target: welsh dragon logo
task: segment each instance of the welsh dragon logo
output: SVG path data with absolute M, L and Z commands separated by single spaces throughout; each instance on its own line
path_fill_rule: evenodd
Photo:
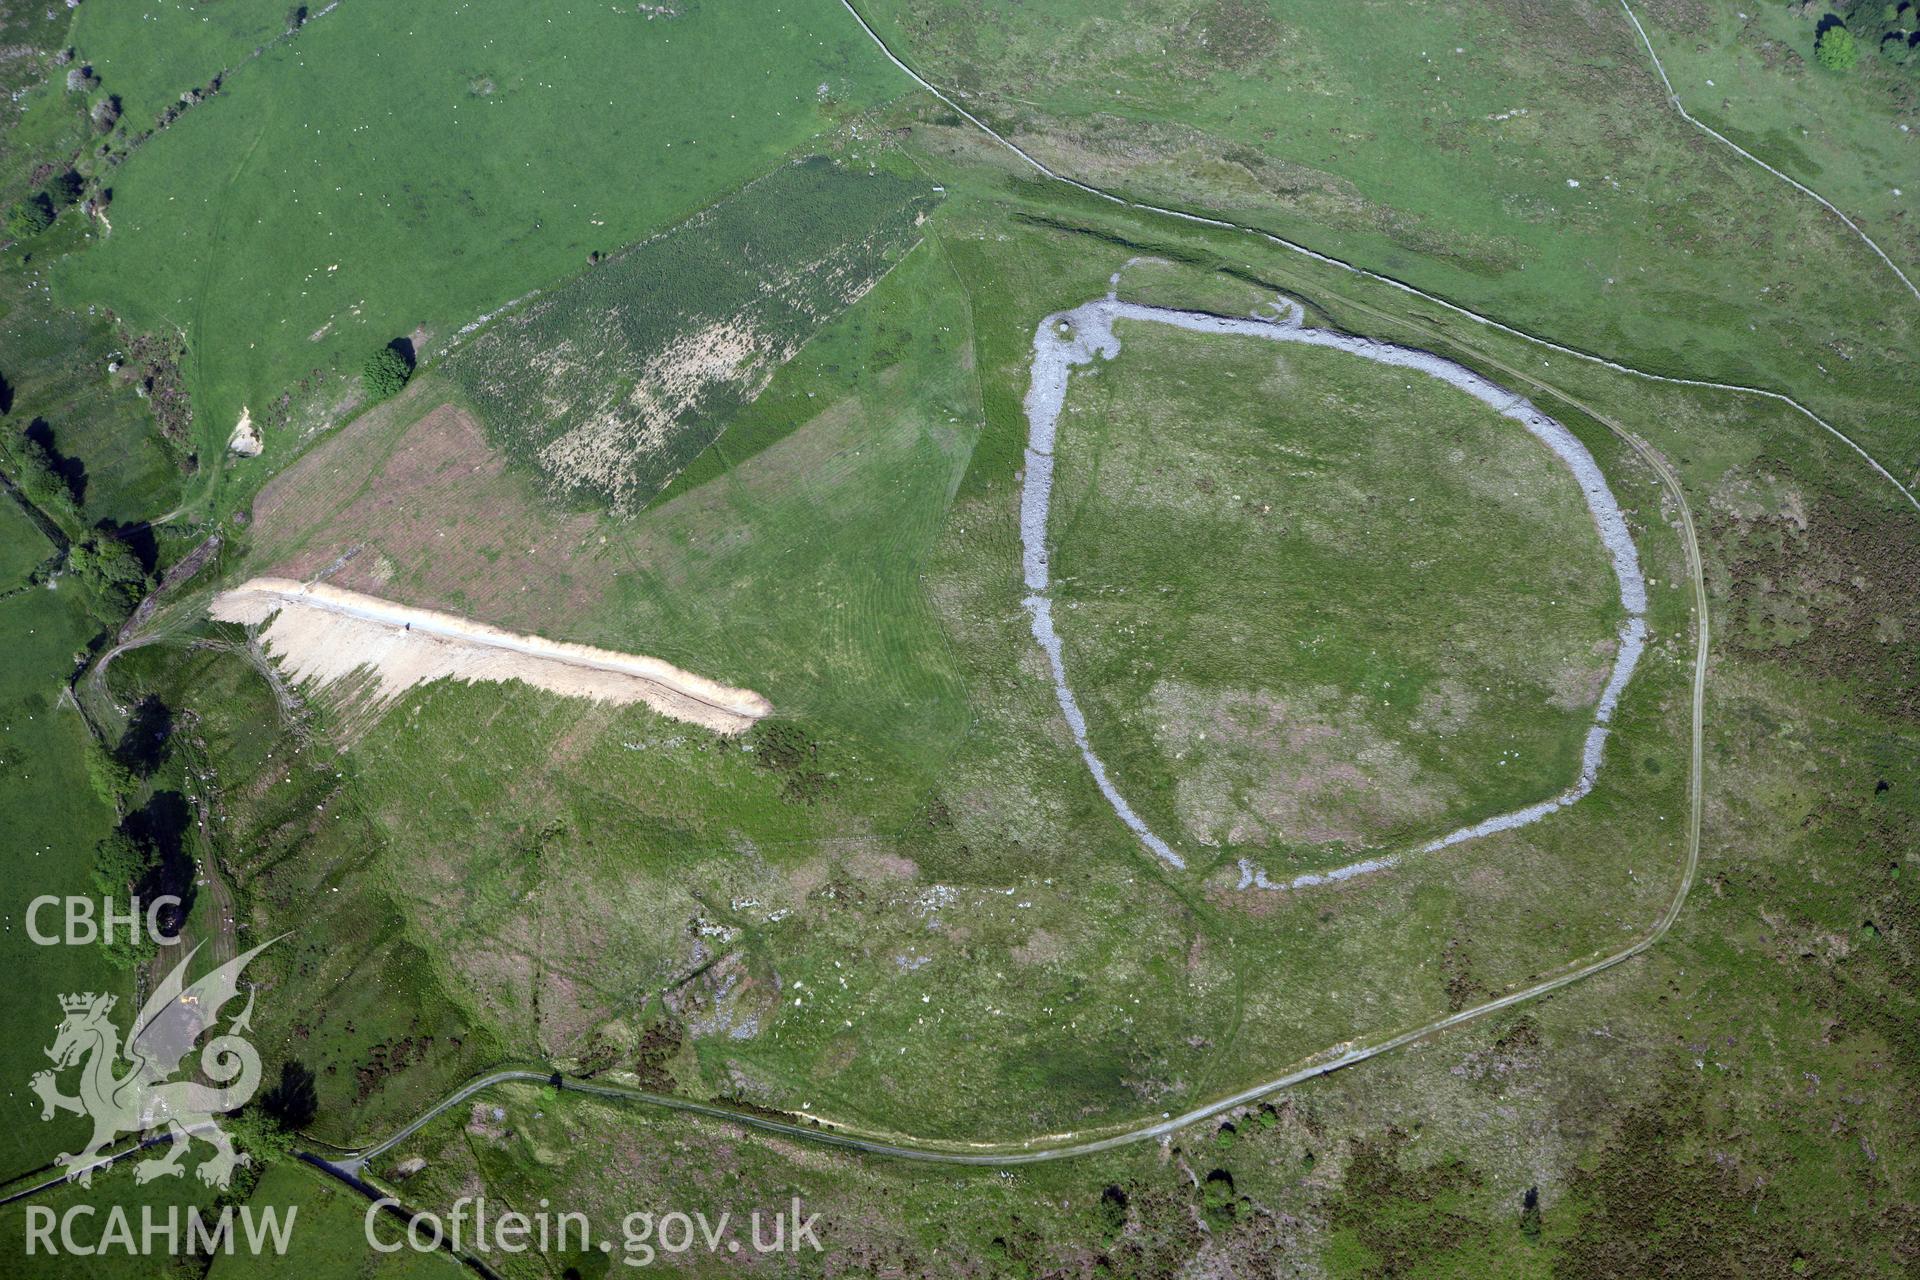
M 214 1118 L 245 1105 L 260 1084 L 261 1064 L 257 1051 L 240 1033 L 249 1031 L 254 998 L 250 990 L 245 1008 L 199 1052 L 199 1071 L 214 1084 L 172 1079 L 203 1033 L 216 1022 L 223 1007 L 239 995 L 241 971 L 270 941 L 235 958 L 187 986 L 184 975 L 199 947 L 193 948 L 151 995 L 137 1017 L 123 1055 L 119 1030 L 109 1017 L 118 999 L 110 994 L 69 994 L 59 998 L 65 1016 L 47 1053 L 55 1068 L 36 1072 L 29 1084 L 43 1101 L 43 1122 L 64 1110 L 92 1118 L 95 1132 L 83 1151 L 58 1155 L 53 1163 L 68 1168 L 67 1178 L 87 1187 L 106 1147 L 120 1135 L 164 1128 L 169 1141 L 165 1153 L 136 1165 L 135 1181 L 144 1184 L 159 1176 L 183 1176 L 182 1160 L 195 1137 L 215 1148 L 201 1164 L 197 1176 L 210 1187 L 227 1188 L 235 1167 L 246 1161 Z M 78 1096 L 60 1094 L 56 1074 L 80 1066 Z

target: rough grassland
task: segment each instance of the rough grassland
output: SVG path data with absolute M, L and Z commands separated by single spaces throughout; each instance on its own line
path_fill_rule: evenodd
M 123 362 L 122 375 L 108 375 L 106 366 L 115 356 L 126 361 L 115 327 L 98 317 L 48 307 L 37 268 L 0 274 L 0 375 L 11 385 L 12 417 L 0 424 L 0 430 L 20 431 L 35 423 L 91 519 L 129 524 L 158 515 L 175 503 L 182 480 L 180 466 L 163 441 L 132 379 L 141 367 Z
M 437 340 L 504 302 L 578 272 L 590 251 L 611 251 L 687 216 L 758 173 L 833 122 L 834 113 L 900 87 L 837 7 L 700 5 L 666 20 L 600 5 L 565 9 L 433 0 L 406 6 L 347 4 L 233 75 L 221 93 L 142 146 L 114 177 L 113 234 L 63 265 L 64 296 L 112 305 L 143 330 L 185 333 L 203 452 L 222 446 L 244 405 L 265 425 L 281 395 L 338 394 L 373 349 L 423 328 Z M 287 447 L 269 428 L 268 448 Z
M 1673 934 L 1645 957 L 1518 1014 L 1440 1036 L 1172 1140 L 1060 1165 L 980 1173 L 871 1159 L 532 1088 L 488 1094 L 489 1112 L 450 1115 L 393 1155 L 428 1158 L 408 1196 L 444 1207 L 483 1184 L 491 1198 L 578 1205 L 609 1233 L 635 1204 L 700 1203 L 745 1209 L 793 1191 L 823 1216 L 824 1270 L 854 1266 L 919 1275 L 1098 1273 L 1147 1278 L 1199 1267 L 1226 1274 L 1616 1277 L 1647 1274 L 1905 1274 L 1920 1242 L 1909 1191 L 1917 1155 L 1908 1116 L 1920 1073 L 1914 1028 L 1914 725 L 1866 699 L 1902 658 L 1892 642 L 1837 650 L 1818 627 L 1718 649 L 1708 711 L 1709 805 L 1703 878 Z M 1652 387 L 1599 371 L 1543 370 L 1527 347 L 1491 341 L 1474 358 L 1552 380 L 1642 428 L 1683 473 L 1706 536 L 1718 636 L 1739 633 L 1776 592 L 1874 631 L 1897 600 L 1853 578 L 1912 545 L 1874 478 L 1797 416 L 1717 393 Z M 1071 266 L 1099 241 L 1071 236 L 1072 252 L 1022 231 L 1001 263 L 984 220 L 939 241 L 974 282 L 985 402 L 995 409 L 970 478 L 952 522 L 1012 562 L 1011 477 L 1020 439 L 1017 398 L 1031 324 L 1015 325 L 1048 274 L 1071 303 L 1101 284 Z M 1535 929 L 1563 930 L 1565 893 L 1535 878 L 1611 845 L 1634 851 L 1579 872 L 1657 879 L 1671 870 L 1622 805 L 1595 791 L 1607 814 L 1545 860 L 1487 856 L 1471 874 L 1543 891 Z M 1485 984 L 1511 922 L 1471 911 L 1423 917 L 1446 928 L 1409 949 L 1407 973 L 1445 970 L 1450 987 Z M 1355 932 L 1376 948 L 1400 901 L 1366 912 L 1367 894 L 1324 896 L 1262 975 L 1304 964 Z M 1305 272 L 1287 281 L 1358 329 L 1371 318 L 1388 337 L 1454 350 L 1445 332 L 1367 311 L 1376 300 Z M 1610 759 L 1633 791 L 1663 787 L 1685 761 L 1635 724 Z M 1237 1080 L 1265 1019 L 1294 1016 L 1285 1004 L 1246 1007 L 1239 1031 L 1205 1047 Z M 1656 632 L 1675 628 L 1675 559 L 1652 534 L 1642 546 L 1656 583 Z M 1036 931 L 1027 937 L 1026 999 L 1054 1003 L 1045 957 L 1060 952 Z M 1641 676 L 1677 691 L 1662 714 L 1685 722 L 1683 655 L 1669 648 Z M 1638 494 L 1646 479 L 1601 453 L 1623 499 L 1650 526 L 1671 515 Z M 1026 679 L 1008 663 L 968 676 L 977 702 Z M 1072 1007 L 1080 1027 L 1047 1027 L 1046 1045 L 1086 1045 L 1092 998 Z M 1861 528 L 1905 540 L 1848 563 L 1845 550 Z M 1129 910 L 1101 929 L 1158 925 L 1137 884 Z M 921 1106 L 969 1080 L 952 1054 Z M 1075 1064 L 1081 1079 L 1125 1046 L 1095 1041 Z M 1016 600 L 979 619 L 1019 640 Z M 1344 987 L 1367 959 L 1351 951 L 1323 972 Z M 509 1275 L 542 1275 L 573 1260 L 507 1265 Z M 956 984 L 929 980 L 917 993 L 950 1003 Z M 1586 420 L 1555 404 L 1593 448 L 1604 447 Z M 997 769 L 1010 758 L 996 723 Z M 817 1082 L 803 1099 L 829 1109 Z M 1022 853 L 1037 867 L 1049 844 Z
M 445 1251 L 419 1251 L 404 1248 L 388 1254 L 368 1249 L 364 1227 L 367 1202 L 359 1193 L 307 1167 L 291 1164 L 271 1169 L 261 1177 L 248 1200 L 255 1208 L 278 1207 L 284 1217 L 288 1208 L 298 1206 L 293 1246 L 283 1257 L 269 1253 L 256 1257 L 241 1253 L 215 1259 L 206 1280 L 303 1280 L 352 1277 L 356 1280 L 461 1280 L 474 1274 Z M 388 1229 L 380 1237 L 384 1244 L 400 1238 L 399 1229 Z
M 688 222 L 619 255 L 490 327 L 460 347 L 447 362 L 448 373 L 473 398 L 493 439 L 515 460 L 538 470 L 551 493 L 574 502 L 600 501 L 624 512 L 643 505 L 713 440 L 819 326 L 862 296 L 910 245 L 916 219 L 932 198 L 927 184 L 883 171 L 854 172 L 823 157 L 780 168 Z
M 1454 322 L 1292 257 L 970 173 L 936 171 L 954 195 L 901 269 L 820 335 L 617 545 L 628 562 L 580 629 L 723 669 L 764 670 L 795 698 L 796 718 L 742 752 L 542 696 L 423 691 L 353 753 L 328 749 L 324 720 L 275 703 L 221 628 L 196 636 L 231 649 L 144 650 L 117 679 L 162 690 L 201 718 L 180 744 L 244 884 L 243 919 L 300 928 L 266 977 L 275 996 L 258 1042 L 322 1069 L 324 1137 L 380 1132 L 452 1078 L 509 1052 L 926 1133 L 1021 1134 L 1149 1113 L 1246 1083 L 1248 1070 L 1371 1028 L 1407 1025 L 1641 934 L 1667 900 L 1682 843 L 1691 620 L 1671 510 L 1643 467 L 1561 391 L 1642 431 L 1681 474 L 1702 527 L 1717 642 L 1707 704 L 1707 834 L 1699 884 L 1672 933 L 1646 955 L 1514 1015 L 1434 1037 L 1218 1125 L 1071 1165 L 979 1174 L 872 1160 L 533 1089 L 506 1090 L 420 1134 L 408 1198 L 443 1209 L 482 1188 L 523 1208 L 580 1206 L 609 1232 L 635 1207 L 753 1207 L 799 1195 L 828 1212 L 818 1270 L 944 1274 L 1620 1276 L 1907 1274 L 1920 1253 L 1913 1104 L 1920 1096 L 1920 934 L 1912 518 L 1834 442 L 1774 405 L 1632 381 Z M 1555 820 L 1323 895 L 1236 895 L 1226 877 L 1173 881 L 1116 826 L 1066 740 L 1017 602 L 1019 403 L 1034 317 L 1091 295 L 1130 253 L 1177 248 L 1300 291 L 1343 327 L 1447 351 L 1537 396 L 1593 448 L 1622 496 L 1653 582 L 1652 646 L 1593 796 Z M 608 1258 L 495 1258 L 514 1277 L 612 1271 Z M 328 1270 L 371 1269 L 346 1212 L 330 1214 Z M 95 1190 L 100 1201 L 192 1195 L 191 1180 L 134 1191 L 121 1174 Z M 23 688 L 56 688 L 66 643 L 53 633 Z M 1169 304 L 1237 293 L 1206 276 L 1184 300 L 1169 272 L 1155 283 Z M 21 1247 L 8 1213 L 0 1253 Z
M 84 136 L 85 117 L 77 110 L 68 110 L 63 81 L 50 75 L 49 60 L 42 55 L 59 46 L 65 35 L 69 15 L 63 10 L 33 5 L 11 5 L 0 11 L 0 69 L 0 188 L 0 199 L 8 203 L 38 189 L 31 172 L 41 158 L 79 145 Z
M 1088 709 L 1095 746 L 1153 827 L 1187 853 L 1306 855 L 1412 843 L 1558 793 L 1578 774 L 1580 746 L 1614 649 L 1619 593 L 1574 479 L 1546 448 L 1482 405 L 1428 378 L 1382 369 L 1344 354 L 1121 324 L 1122 354 L 1075 378 L 1065 407 L 1052 533 L 1069 677 Z
M 83 589 L 70 578 L 0 597 L 0 631 L 7 653 L 0 665 L 0 878 L 0 958 L 15 977 L 0 1004 L 0 1021 L 10 1032 L 0 1053 L 0 1077 L 13 1082 L 0 1143 L 0 1177 L 41 1166 L 53 1152 L 78 1149 L 88 1130 L 70 1114 L 45 1124 L 24 1086 L 32 1072 L 50 1065 L 43 1054 L 61 1017 L 57 996 L 70 991 L 117 991 L 130 1003 L 130 985 L 93 946 L 37 946 L 26 936 L 26 906 L 35 896 L 94 893 L 90 875 L 95 843 L 109 832 L 116 816 L 93 788 L 84 759 L 89 730 L 62 688 L 100 627 L 87 613 Z M 172 502 L 178 476 L 133 389 L 104 372 L 114 338 L 106 322 L 49 308 L 34 269 L 11 254 L 0 268 L 0 376 L 6 382 L 10 413 L 0 424 L 9 433 L 30 427 L 46 441 L 81 500 L 77 519 L 61 515 L 71 536 L 96 523 L 130 523 Z M 0 525 L 0 563 L 28 570 L 47 561 L 53 547 L 7 495 Z
M 77 1208 L 75 1223 L 102 1224 L 114 1206 L 122 1209 L 137 1233 L 145 1213 L 164 1225 L 170 1213 L 181 1214 L 184 1253 L 184 1217 L 192 1205 L 208 1216 L 218 1215 L 217 1194 L 190 1173 L 180 1178 L 160 1177 L 143 1185 L 135 1182 L 130 1160 L 97 1175 L 91 1187 L 59 1186 L 30 1202 L 59 1216 Z M 127 1280 L 171 1280 L 178 1274 L 176 1257 L 161 1246 L 145 1256 L 116 1248 L 93 1256 L 40 1246 L 32 1257 L 27 1257 L 27 1214 L 25 1205 L 15 1205 L 0 1217 L 0 1248 L 10 1260 L 21 1259 L 13 1270 L 43 1280 L 89 1280 L 104 1275 Z M 235 1185 L 236 1192 L 243 1190 L 244 1173 Z M 79 1132 L 82 1142 L 89 1130 Z
M 1655 370 L 1786 389 L 1843 422 L 1906 475 L 1920 460 L 1909 409 L 1920 307 L 1856 237 L 1823 209 L 1678 118 L 1616 0 L 1545 6 L 1526 0 L 1277 5 L 1266 0 L 1194 0 L 1102 10 L 1063 0 L 1034 0 L 988 22 L 965 0 L 892 0 L 868 6 L 879 30 L 932 79 L 968 93 L 972 108 L 1061 172 L 1163 204 L 1264 227 L 1561 342 Z
M 1168 1107 L 1240 1080 L 1234 1063 L 1286 1061 L 1362 1030 L 1403 1024 L 1644 927 L 1664 891 L 1675 842 L 1661 826 L 1684 780 L 1673 713 L 1681 622 L 1622 711 L 1622 730 L 1651 774 L 1621 772 L 1564 821 L 1458 850 L 1371 886 L 1322 898 L 1234 893 L 1231 874 L 1169 881 L 1111 815 L 1070 746 L 1020 606 L 1016 497 L 1029 336 L 1037 316 L 1095 294 L 1129 251 L 1021 223 L 977 191 L 930 214 L 924 245 L 781 370 L 705 461 L 642 513 L 572 538 L 568 572 L 606 556 L 611 572 L 553 635 L 641 649 L 768 694 L 784 720 L 727 746 L 632 710 L 595 709 L 526 690 L 439 686 L 414 692 L 352 746 L 345 794 L 380 830 L 379 868 L 448 991 L 515 1056 L 668 1078 L 674 1087 L 928 1132 L 977 1135 L 983 1110 L 1008 1134 L 1077 1125 Z M 1645 553 L 1666 572 L 1672 549 L 1654 522 Z M 1601 445 L 1603 466 L 1632 469 Z
M 20 586 L 34 568 L 45 562 L 54 549 L 35 523 L 10 495 L 0 495 L 0 592 Z
M 4 1113 L 9 1122 L 0 1133 L 0 1160 L 8 1176 L 39 1166 L 56 1150 L 75 1150 L 86 1136 L 86 1123 L 70 1115 L 42 1124 L 38 1101 L 21 1087 L 33 1071 L 49 1065 L 43 1054 L 62 1016 L 56 997 L 70 991 L 114 989 L 118 979 L 94 946 L 35 946 L 26 933 L 26 906 L 38 894 L 89 894 L 93 846 L 112 826 L 113 814 L 94 794 L 83 763 L 87 729 L 73 706 L 60 704 L 61 681 L 94 629 L 71 589 L 57 593 L 36 588 L 0 601 L 0 634 L 8 637 L 9 658 L 0 668 L 0 851 L 0 873 L 7 887 L 0 899 L 0 956 L 16 976 L 0 999 L 0 1019 L 11 1030 L 0 1058 L 0 1074 L 18 1083 Z M 41 929 L 59 929 L 54 913 L 44 913 Z M 26 531 L 44 546 L 37 531 Z
M 496 1036 L 443 993 L 428 951 L 396 904 L 401 889 L 378 874 L 379 834 L 356 797 L 355 758 L 318 737 L 302 707 L 280 704 L 234 637 L 235 628 L 218 627 L 191 649 L 154 645 L 123 653 L 111 668 L 115 697 L 125 705 L 153 695 L 173 710 L 176 724 L 163 777 L 206 802 L 212 815 L 202 856 L 215 855 L 234 892 L 240 940 L 281 937 L 248 968 L 249 976 L 274 994 L 256 1008 L 254 1041 L 273 1078 L 284 1060 L 297 1060 L 315 1072 L 321 1105 L 315 1131 L 325 1137 L 395 1120 L 495 1058 Z
M 512 467 L 490 444 L 476 415 L 459 405 L 459 391 L 437 375 L 422 375 L 399 397 L 361 415 L 269 482 L 255 500 L 250 538 L 259 563 L 272 575 L 308 580 L 323 574 L 335 585 L 497 623 L 511 621 L 538 632 L 589 611 L 622 561 L 597 541 L 602 521 L 594 512 L 563 512 L 546 501 L 535 476 Z
M 1801 16 L 1789 5 L 1747 5 L 1734 0 L 1686 1 L 1635 8 L 1686 110 L 1768 163 L 1819 191 L 1859 223 L 1912 279 L 1920 268 L 1920 77 L 1886 64 L 1863 40 L 1859 65 L 1850 73 L 1828 72 L 1812 60 L 1817 26 L 1825 11 L 1815 6 Z

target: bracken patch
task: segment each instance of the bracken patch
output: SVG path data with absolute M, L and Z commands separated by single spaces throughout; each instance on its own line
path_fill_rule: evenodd
M 536 469 L 551 494 L 575 504 L 604 504 L 624 513 L 641 507 L 708 445 L 824 323 L 859 299 L 911 246 L 928 197 L 921 185 L 885 172 L 855 172 L 822 158 L 783 167 L 686 223 L 596 264 L 576 279 L 488 326 L 449 355 L 446 370 L 473 398 L 496 445 L 511 459 Z

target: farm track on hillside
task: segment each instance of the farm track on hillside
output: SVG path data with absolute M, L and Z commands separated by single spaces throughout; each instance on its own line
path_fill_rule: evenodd
M 860 1128 L 802 1112 L 779 1116 L 652 1092 L 615 1082 L 571 1077 L 550 1068 L 503 1067 L 470 1079 L 383 1139 L 354 1149 L 310 1141 L 301 1158 L 372 1199 L 385 1193 L 365 1180 L 372 1164 L 458 1105 L 492 1088 L 511 1083 L 541 1084 L 600 1098 L 706 1118 L 839 1149 L 918 1162 L 981 1167 L 1013 1167 L 1077 1158 L 1163 1137 L 1279 1092 L 1555 993 L 1614 968 L 1649 950 L 1669 933 L 1687 903 L 1699 866 L 1704 784 L 1704 692 L 1710 645 L 1706 591 L 1695 520 L 1678 478 L 1659 452 L 1616 420 L 1526 371 L 1488 358 L 1488 368 L 1588 416 L 1622 440 L 1651 468 L 1673 501 L 1694 598 L 1694 635 L 1686 854 L 1670 902 L 1645 934 L 1618 950 L 1572 962 L 1558 973 L 1465 1009 L 1379 1039 L 1341 1043 L 1305 1059 L 1283 1073 L 1173 1115 L 1140 1122 L 1012 1140 L 940 1141 Z M 0 1204 L 23 1200 L 59 1185 L 65 1178 L 40 1175 L 0 1199 Z M 96 1168 L 141 1151 L 145 1144 L 133 1143 L 101 1161 Z M 1361 302 L 1355 308 L 1384 322 L 1397 318 Z M 1402 320 L 1439 338 L 1429 325 Z
M 1557 974 L 1472 1007 L 1371 1043 L 1338 1045 L 1279 1076 L 1170 1117 L 1092 1134 L 1064 1133 L 1008 1142 L 947 1143 L 869 1132 L 803 1114 L 787 1120 L 611 1083 L 573 1079 L 552 1071 L 503 1069 L 470 1080 L 381 1142 L 314 1161 L 355 1186 L 367 1165 L 461 1102 L 501 1083 L 532 1082 L 724 1121 L 755 1129 L 876 1155 L 934 1163 L 1002 1167 L 1074 1158 L 1162 1137 L 1271 1094 L 1561 990 L 1613 968 L 1651 948 L 1668 934 L 1687 902 L 1698 871 L 1703 804 L 1704 694 L 1710 642 L 1706 591 L 1696 525 L 1679 479 L 1658 451 L 1609 416 L 1528 373 L 1487 358 L 1492 367 L 1582 411 L 1621 438 L 1653 470 L 1675 503 L 1694 596 L 1695 640 L 1691 705 L 1691 744 L 1686 854 L 1673 897 L 1650 931 L 1620 950 L 1579 962 Z M 891 62 L 914 81 L 1045 176 L 1114 203 L 1183 220 L 1249 234 L 1432 303 L 1484 325 L 1562 353 L 1644 379 L 1758 395 L 1786 403 L 1847 444 L 1920 511 L 1920 500 L 1857 444 L 1789 396 L 1759 388 L 1675 378 L 1638 370 L 1528 334 L 1407 285 L 1254 228 L 1128 200 L 1056 173 L 987 126 L 898 58 L 848 0 L 841 3 Z M 1359 303 L 1354 305 L 1380 318 L 1408 322 Z

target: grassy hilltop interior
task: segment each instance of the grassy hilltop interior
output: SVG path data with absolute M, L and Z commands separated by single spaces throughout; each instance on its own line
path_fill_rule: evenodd
M 32 893 L 88 892 L 94 843 L 171 795 L 203 881 L 186 928 L 215 953 L 290 930 L 258 963 L 262 1055 L 316 1072 L 315 1143 L 381 1137 L 481 1070 L 524 1063 L 919 1138 L 988 1141 L 1115 1127 L 1217 1098 L 1345 1042 L 1389 1036 L 1621 949 L 1661 921 L 1686 868 L 1696 626 L 1711 622 L 1701 872 L 1672 932 L 1646 954 L 1589 981 L 1147 1145 L 1012 1173 L 915 1167 L 538 1087 L 495 1088 L 443 1116 L 367 1172 L 424 1208 L 472 1195 L 583 1208 L 610 1240 L 629 1208 L 680 1201 L 825 1208 L 826 1269 L 961 1275 L 1293 1271 L 1328 1274 L 1896 1273 L 1920 1254 L 1913 1200 L 1916 702 L 1913 509 L 1837 441 L 1775 401 L 1650 382 L 1556 354 L 1253 238 L 1120 209 L 1039 180 L 897 74 L 837 4 L 565 11 L 445 4 L 401 10 L 87 1 L 66 28 L 20 27 L 42 71 L 6 155 L 8 186 L 88 132 L 89 95 L 116 93 L 110 232 L 74 208 L 0 260 L 6 429 L 48 442 L 71 502 L 3 495 L 0 618 L 19 653 L 0 690 L 14 893 L 0 907 L 25 980 L 9 1003 L 10 1079 L 41 1067 L 53 992 L 150 982 L 90 949 L 24 945 L 18 921 Z M 1545 19 L 1510 4 L 1069 8 L 1046 0 L 985 23 L 964 5 L 883 4 L 867 15 L 895 48 L 1063 171 L 1261 224 L 1578 346 L 1667 371 L 1778 386 L 1833 416 L 1911 480 L 1912 307 L 1849 232 L 1670 117 L 1625 18 L 1596 3 Z M 1280 873 L 1408 844 L 1567 786 L 1621 615 L 1614 582 L 1574 482 L 1522 429 L 1439 384 L 1329 352 L 1120 325 L 1123 353 L 1072 380 L 1050 534 L 1068 671 L 1121 790 L 1193 865 L 1162 866 L 1113 815 L 1068 734 L 1020 600 L 1018 512 L 1034 323 L 1107 291 L 1240 315 L 1286 291 L 1319 323 L 1443 352 L 1530 396 L 1582 438 L 1618 493 L 1651 584 L 1650 639 L 1592 795 L 1552 818 L 1306 893 L 1239 887 L 1239 856 Z M 517 685 L 432 683 L 376 711 L 353 688 L 290 687 L 243 629 L 205 621 L 210 591 L 265 572 L 311 578 L 528 632 L 653 655 L 768 696 L 776 715 L 739 739 Z M 366 1253 L 350 1193 L 283 1159 L 233 1194 L 303 1208 L 310 1274 L 453 1274 L 450 1259 Z M 1903 262 L 1914 253 L 1898 205 L 1875 195 L 1904 156 L 1859 117 L 1891 108 L 1852 82 L 1792 99 L 1857 117 L 1821 138 L 1855 162 L 1835 188 Z M 61 565 L 63 547 L 119 533 L 142 547 L 149 582 L 196 564 L 123 633 Z M 1725 15 L 1653 6 L 1654 45 L 1701 79 L 1735 56 L 1756 96 L 1785 71 L 1667 34 L 1728 31 Z M 85 1136 L 15 1090 L 8 1174 L 24 1174 Z M 163 752 L 103 793 L 88 753 L 133 751 L 150 698 L 171 716 Z M 420 363 L 404 392 L 363 404 L 360 360 L 405 335 Z M 513 1277 L 618 1274 L 593 1252 L 495 1258 Z M 191 1180 L 136 1187 L 124 1166 L 95 1185 L 126 1204 L 213 1199 Z M 221 89 L 145 139 L 148 118 L 220 73 Z M 224 453 L 242 405 L 264 430 L 259 459 Z M 104 87 L 61 93 L 68 42 Z M 267 1264 L 225 1257 L 195 1275 L 263 1275 Z M 169 1260 L 113 1259 L 114 1273 L 166 1275 Z M 1291 94 L 1334 130 L 1292 129 Z M 1694 612 L 1694 538 L 1710 611 Z
M 1560 792 L 1578 773 L 1580 748 L 1615 647 L 1619 590 L 1572 475 L 1516 424 L 1430 377 L 1376 366 L 1348 354 L 1120 322 L 1121 356 L 1075 378 L 1065 409 L 1055 493 L 1057 598 L 1071 682 L 1084 687 L 1093 741 L 1136 806 L 1189 857 L 1266 853 L 1273 871 L 1431 838 Z

